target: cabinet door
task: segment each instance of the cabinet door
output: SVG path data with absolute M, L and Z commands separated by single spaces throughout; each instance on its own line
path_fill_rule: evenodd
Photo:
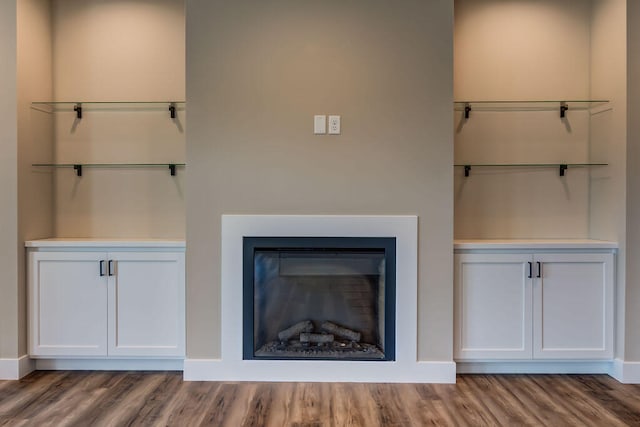
M 114 252 L 109 254 L 111 269 L 109 279 L 109 356 L 170 356 L 183 357 L 185 352 L 185 282 L 184 253 L 148 252 Z
M 455 258 L 455 334 L 454 357 L 459 360 L 470 359 L 531 359 L 532 327 L 531 321 L 532 291 L 529 270 L 532 259 L 531 254 L 457 254 Z
M 29 354 L 35 356 L 107 356 L 107 279 L 100 271 L 101 261 L 105 260 L 106 254 L 94 252 L 30 252 L 29 257 L 29 275 L 28 279 L 29 295 Z
M 540 262 L 541 268 L 540 277 L 534 281 L 534 357 L 546 359 L 609 359 L 613 357 L 613 295 L 614 289 L 613 254 L 559 254 L 536 254 L 535 260 Z M 534 272 L 538 275 L 537 267 Z

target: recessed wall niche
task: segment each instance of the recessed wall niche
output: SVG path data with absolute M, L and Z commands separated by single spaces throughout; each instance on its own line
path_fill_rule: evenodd
M 184 167 L 178 167 L 174 176 L 167 167 L 148 167 L 155 164 L 184 164 L 186 115 L 185 98 L 185 23 L 184 2 L 172 0 L 148 1 L 109 1 L 55 0 L 51 2 L 53 26 L 53 99 L 34 99 L 30 101 L 65 101 L 71 104 L 42 105 L 32 106 L 32 121 L 53 121 L 53 156 L 44 154 L 36 163 L 77 164 L 86 165 L 81 176 L 72 168 L 49 168 L 54 184 L 54 233 L 56 237 L 183 238 L 185 225 L 184 210 Z M 174 118 L 169 114 L 169 104 L 175 101 L 180 102 Z M 75 102 L 81 104 L 82 114 L 78 114 Z
M 617 238 L 601 229 L 597 224 L 610 222 L 613 214 L 600 204 L 594 203 L 607 189 L 594 185 L 611 174 L 611 156 L 606 145 L 610 137 L 611 117 L 616 111 L 615 94 L 606 90 L 600 82 L 608 77 L 592 72 L 604 52 L 599 40 L 608 36 L 600 29 L 613 19 L 599 7 L 606 1 L 574 0 L 559 2 L 549 0 L 534 1 L 455 0 L 454 74 L 454 99 L 459 102 L 454 110 L 455 216 L 455 239 L 520 238 Z M 487 106 L 472 101 L 499 101 Z M 464 112 L 465 101 L 470 102 L 471 111 Z M 604 102 L 570 102 L 590 100 L 608 101 Z M 559 170 L 562 164 L 570 165 L 563 171 Z M 561 105 L 568 106 L 562 113 Z

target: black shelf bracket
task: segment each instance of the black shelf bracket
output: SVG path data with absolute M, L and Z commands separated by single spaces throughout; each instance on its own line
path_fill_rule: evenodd
M 566 164 L 560 164 L 559 167 L 559 176 L 565 176 L 565 172 L 568 168 L 568 165 Z
M 172 101 L 169 105 L 169 110 L 171 119 L 175 119 L 176 117 L 176 104 L 173 102 Z
M 565 118 L 566 114 L 566 112 L 569 108 L 567 104 L 565 102 L 561 102 L 560 109 L 560 118 Z
M 470 176 L 471 166 L 469 165 L 464 165 L 464 175 L 465 177 L 469 177 Z
M 77 103 L 73 108 L 76 113 L 77 119 L 81 119 L 82 117 L 82 105 L 81 103 Z
M 464 115 L 465 119 L 469 119 L 471 110 L 472 110 L 471 105 L 468 103 L 466 103 L 464 109 Z
M 170 171 L 170 175 L 173 176 L 177 175 L 176 174 L 176 164 L 169 164 L 168 166 Z
M 80 164 L 75 164 L 74 163 L 73 168 L 77 176 L 80 177 L 82 176 L 82 165 Z

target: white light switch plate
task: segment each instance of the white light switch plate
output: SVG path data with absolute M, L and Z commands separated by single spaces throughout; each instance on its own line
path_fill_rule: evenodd
M 326 115 L 315 115 L 314 118 L 314 134 L 325 134 L 326 132 Z
M 329 118 L 329 129 L 328 133 L 336 135 L 341 133 L 341 116 L 337 115 L 330 115 Z

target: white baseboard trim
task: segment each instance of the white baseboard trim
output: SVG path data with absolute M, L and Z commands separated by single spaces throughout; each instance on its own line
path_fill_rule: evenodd
M 16 359 L 0 359 L 0 380 L 17 380 L 24 377 L 35 370 L 35 363 L 26 355 Z
M 460 374 L 610 374 L 614 362 L 607 360 L 602 361 L 489 361 L 457 362 L 457 373 Z
M 34 367 L 38 370 L 92 370 L 101 371 L 106 370 L 125 371 L 129 370 L 142 371 L 183 371 L 184 359 L 37 359 Z
M 401 382 L 412 383 L 418 382 L 421 383 L 431 383 L 452 384 L 456 384 L 456 371 L 457 373 L 456 363 L 452 361 L 444 361 L 440 362 L 436 361 L 418 361 L 416 372 L 419 372 L 423 379 L 423 381 L 416 381 L 412 374 L 407 380 Z
M 215 381 L 215 378 L 220 374 L 216 375 L 217 368 L 221 361 L 220 359 L 186 359 L 184 362 L 183 381 Z
M 620 382 L 626 384 L 640 384 L 640 362 L 626 362 L 620 359 L 616 359 L 613 361 L 612 368 L 610 374 L 611 376 Z
M 400 383 L 446 383 L 453 384 L 456 380 L 456 363 L 449 361 L 434 361 L 416 362 L 411 369 L 406 369 L 380 365 L 393 362 L 360 362 L 354 364 L 332 361 L 290 361 L 290 369 L 270 369 L 273 364 L 268 361 L 252 361 L 224 362 L 220 359 L 187 359 L 184 363 L 184 373 L 183 380 L 188 381 L 257 381 L 280 382 L 377 382 Z

